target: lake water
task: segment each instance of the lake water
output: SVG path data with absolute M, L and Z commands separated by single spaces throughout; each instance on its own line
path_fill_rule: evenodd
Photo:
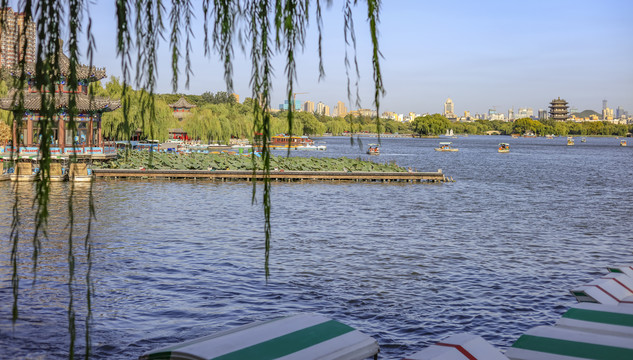
M 456 182 L 443 184 L 347 183 L 277 183 L 273 184 L 271 275 L 267 282 L 264 273 L 263 209 L 260 204 L 251 205 L 252 185 L 245 183 L 215 183 L 207 181 L 96 181 L 93 189 L 96 217 L 91 226 L 92 359 L 133 359 L 149 350 L 252 322 L 300 312 L 314 312 L 337 319 L 378 339 L 383 359 L 399 359 L 454 333 L 476 333 L 503 350 L 531 327 L 553 323 L 574 301 L 568 290 L 604 274 L 607 265 L 633 263 L 631 223 L 633 209 L 633 146 L 621 147 L 615 138 L 591 138 L 567 147 L 565 138 L 548 139 L 471 136 L 450 139 L 459 150 L 456 154 L 432 151 L 442 139 L 382 139 L 381 155 L 370 160 L 382 162 L 389 161 L 422 171 L 441 170 Z M 12 208 L 16 193 L 9 182 L 0 183 L 0 342 L 3 359 L 66 359 L 69 351 L 68 309 L 71 298 L 68 282 L 68 184 L 53 184 L 48 238 L 43 240 L 35 282 L 31 259 L 33 226 L 32 185 L 21 185 L 17 191 L 21 219 L 19 321 L 11 323 L 11 230 Z M 74 198 L 73 254 L 76 260 L 71 300 L 75 314 L 77 354 L 84 354 L 87 268 L 84 244 L 88 214 L 89 187 L 76 187 Z M 292 152 L 293 156 L 365 157 L 366 146 L 377 139 L 363 138 L 363 146 L 350 146 L 350 138 L 320 138 L 328 144 L 327 152 Z M 498 142 L 510 142 L 511 154 L 499 154 L 496 150 Z

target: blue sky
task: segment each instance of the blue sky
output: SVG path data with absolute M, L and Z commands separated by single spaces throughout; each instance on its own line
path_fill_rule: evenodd
M 633 114 L 633 0 L 586 1 L 582 0 L 516 1 L 447 1 L 383 0 L 379 30 L 384 84 L 387 92 L 381 103 L 381 111 L 428 113 L 442 112 L 444 100 L 449 97 L 455 102 L 455 112 L 482 113 L 493 107 L 506 114 L 508 108 L 531 107 L 535 113 L 557 97 L 565 98 L 573 108 L 600 110 L 604 98 L 612 108 L 621 107 Z M 299 77 L 295 87 L 298 100 L 321 101 L 333 107 L 339 99 L 348 105 L 344 57 L 342 0 L 335 0 L 333 6 L 324 12 L 324 58 L 326 77 L 319 82 L 316 46 L 316 26 L 313 15 L 304 51 L 297 60 Z M 179 85 L 179 92 L 190 94 L 224 91 L 223 66 L 217 56 L 205 57 L 202 46 L 202 15 L 200 11 L 194 24 L 193 67 L 194 75 L 189 89 L 185 89 L 183 80 Z M 120 61 L 115 54 L 115 17 L 113 1 L 99 1 L 90 6 L 97 46 L 96 65 L 106 67 L 109 75 L 120 76 Z M 359 86 L 362 107 L 372 107 L 373 85 L 366 8 L 361 0 L 355 10 L 355 24 L 358 41 L 358 58 L 361 74 Z M 250 95 L 250 59 L 238 50 L 235 63 L 235 91 L 242 99 Z M 171 64 L 166 40 L 160 47 L 158 92 L 171 92 Z M 274 105 L 283 102 L 285 95 L 284 57 L 279 55 L 275 60 Z

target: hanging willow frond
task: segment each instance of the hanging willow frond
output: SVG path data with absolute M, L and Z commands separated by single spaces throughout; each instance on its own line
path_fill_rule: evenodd
M 381 3 L 380 0 L 367 0 L 368 12 L 368 19 L 370 27 L 370 33 L 372 44 L 372 57 L 373 77 L 375 88 L 374 99 L 374 103 L 376 107 L 376 122 L 378 138 L 380 144 L 381 123 L 379 113 L 380 99 L 385 93 L 380 66 L 380 59 L 382 55 L 379 49 L 378 32 L 377 24 L 379 23 L 379 16 Z
M 298 72 L 296 60 L 298 51 L 303 51 L 311 8 L 309 0 L 203 0 L 204 28 L 204 52 L 208 57 L 215 50 L 224 64 L 224 80 L 230 93 L 233 89 L 234 36 L 252 60 L 250 83 L 253 101 L 254 135 L 262 150 L 262 164 L 252 167 L 262 166 L 264 171 L 263 192 L 265 251 L 265 274 L 268 279 L 271 235 L 271 189 L 270 176 L 271 156 L 269 144 L 273 129 L 270 108 L 274 71 L 272 63 L 274 55 L 285 54 L 286 95 L 290 106 L 287 119 L 289 132 L 293 131 L 294 87 Z M 139 122 L 143 131 L 153 138 L 157 119 L 155 94 L 158 74 L 158 49 L 165 32 L 166 2 L 169 7 L 169 43 L 171 55 L 172 89 L 177 92 L 181 60 L 184 56 L 186 87 L 192 74 L 191 61 L 194 9 L 192 0 L 115 0 L 117 21 L 116 52 L 121 61 L 122 81 L 122 121 L 116 124 L 116 132 L 130 138 Z M 38 38 L 36 64 L 32 86 L 54 93 L 60 66 L 59 55 L 63 49 L 59 40 L 67 33 L 70 71 L 66 80 L 71 91 L 78 88 L 77 68 L 80 56 L 78 36 L 86 31 L 87 53 L 92 68 L 95 44 L 87 0 L 21 0 L 19 5 L 27 20 L 35 20 Z M 359 0 L 346 0 L 343 7 L 347 93 L 351 103 L 352 95 L 350 74 L 353 64 L 356 92 L 355 104 L 360 107 L 359 82 L 360 74 L 356 51 L 356 37 L 352 13 Z M 61 121 L 54 98 L 42 90 L 40 132 L 41 174 L 45 180 L 50 178 L 50 139 L 55 121 Z M 381 0 L 367 0 L 367 17 L 373 49 L 372 55 L 373 77 L 375 87 L 374 102 L 377 112 L 384 92 L 380 63 L 381 55 L 378 45 L 378 28 Z M 35 278 L 42 237 L 46 236 L 50 187 L 48 180 L 37 184 L 35 201 L 36 215 L 33 242 L 33 272 Z M 71 335 L 69 358 L 75 358 L 75 309 L 72 288 L 76 281 L 73 242 L 74 221 L 72 199 L 74 191 L 72 185 L 68 204 L 70 231 L 68 249 L 69 285 L 68 328 Z M 18 250 L 21 221 L 16 191 L 11 229 L 12 251 L 11 255 L 13 298 L 12 318 L 14 323 L 18 320 L 19 277 L 18 270 Z M 89 200 L 89 217 L 84 245 L 88 258 L 87 272 L 86 359 L 90 358 L 91 284 L 91 256 L 90 231 L 95 213 L 91 189 Z M 29 79 L 25 70 L 25 62 L 23 57 L 19 62 L 14 85 L 15 91 L 14 127 L 21 133 L 24 113 L 24 90 Z M 319 80 L 325 75 L 322 56 L 323 2 L 330 8 L 332 0 L 316 0 L 315 15 L 318 32 Z M 71 94 L 66 112 L 73 140 L 77 131 L 76 120 L 78 114 L 75 96 Z M 25 143 L 13 131 L 12 145 L 17 148 Z M 138 95 L 129 88 L 132 80 L 139 89 Z M 256 183 L 253 179 L 253 203 L 256 199 Z M 8 0 L 1 0 L 2 7 L 7 8 Z M 348 54 L 350 47 L 353 51 L 353 61 Z M 133 46 L 137 52 L 133 62 Z M 211 131 L 206 136 L 218 136 Z M 380 123 L 377 119 L 377 127 L 380 134 Z
M 236 18 L 241 15 L 241 10 L 239 2 L 228 0 L 214 0 L 214 6 L 210 10 L 208 0 L 204 0 L 203 11 L 205 15 L 205 20 L 204 24 L 205 32 L 205 55 L 210 55 L 210 51 L 208 43 L 208 19 L 207 15 L 210 15 L 214 20 L 212 36 L 213 46 L 223 60 L 225 71 L 224 77 L 228 93 L 233 92 L 233 79 L 232 81 L 233 69 L 232 63 L 233 57 L 233 36 L 236 24 Z
M 190 55 L 192 50 L 191 41 L 191 36 L 193 36 L 193 31 L 191 25 L 191 21 L 193 17 L 193 6 L 190 0 L 172 0 L 172 9 L 170 15 L 171 28 L 170 45 L 172 53 L 172 83 L 173 93 L 177 92 L 178 84 L 178 74 L 179 70 L 178 64 L 182 55 L 179 46 L 183 32 L 185 35 L 185 61 L 186 87 L 189 87 L 190 76 L 192 73 Z

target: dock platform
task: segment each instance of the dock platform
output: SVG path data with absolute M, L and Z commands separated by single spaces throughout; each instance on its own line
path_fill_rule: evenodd
M 317 181 L 360 182 L 429 182 L 434 183 L 453 182 L 452 178 L 446 176 L 439 170 L 435 172 L 343 172 L 321 171 L 270 171 L 270 177 L 271 181 L 286 182 Z M 257 180 L 262 180 L 264 176 L 264 171 L 236 170 L 147 170 L 117 169 L 94 169 L 95 178 L 125 179 L 205 179 L 219 181 L 251 181 L 254 175 Z

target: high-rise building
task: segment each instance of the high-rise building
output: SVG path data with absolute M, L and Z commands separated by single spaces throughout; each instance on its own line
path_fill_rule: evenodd
M 563 99 L 558 98 L 551 101 L 549 108 L 550 118 L 557 121 L 566 121 L 569 117 L 568 107 L 568 103 Z
M 316 110 L 315 112 L 320 115 L 329 116 L 330 116 L 330 107 L 319 101 L 319 102 L 316 106 Z
M 608 105 L 607 106 L 607 101 L 605 98 L 602 102 L 602 108 L 603 110 L 607 109 Z
M 345 117 L 346 116 L 348 111 L 345 105 L 342 101 L 338 101 L 337 104 L 334 109 L 334 116 L 343 117 Z
M 456 117 L 454 113 L 454 105 L 451 99 L 449 97 L 444 104 L 444 109 L 443 116 L 445 116 L 447 118 L 454 118 Z
M 289 102 L 288 100 L 284 100 L 284 103 L 279 105 L 279 110 L 286 111 L 288 111 L 289 110 L 291 105 L 289 104 L 293 103 L 294 104 L 293 109 L 293 111 L 301 111 L 302 107 L 301 105 L 301 101 L 293 100 L 292 100 Z
M 538 112 L 538 119 L 541 120 L 546 120 L 548 117 L 548 111 L 543 109 L 539 109 Z
M 387 111 L 386 111 L 381 114 L 381 118 L 386 119 L 397 120 L 397 114 L 393 112 Z
M 533 109 L 531 108 L 519 108 L 517 112 L 516 118 L 518 119 L 523 118 L 531 118 L 533 115 Z
M 303 111 L 313 113 L 315 112 L 315 106 L 314 102 L 307 100 L 309 101 L 305 101 L 303 107 Z
M 602 112 L 602 119 L 605 120 L 613 120 L 614 118 L 614 113 L 613 109 L 606 107 L 608 108 L 603 109 Z
M 320 115 L 325 115 L 325 107 L 326 105 L 320 101 L 319 101 L 316 106 L 316 108 L 315 112 Z
M 0 66 L 9 68 L 15 66 L 22 60 L 26 62 L 35 62 L 36 50 L 36 28 L 34 23 L 31 19 L 27 22 L 25 13 L 15 13 L 11 7 L 0 9 L 0 14 L 3 26 L 0 30 Z
M 508 111 L 508 120 L 512 121 L 513 119 L 514 121 L 514 112 L 513 108 L 510 108 Z

